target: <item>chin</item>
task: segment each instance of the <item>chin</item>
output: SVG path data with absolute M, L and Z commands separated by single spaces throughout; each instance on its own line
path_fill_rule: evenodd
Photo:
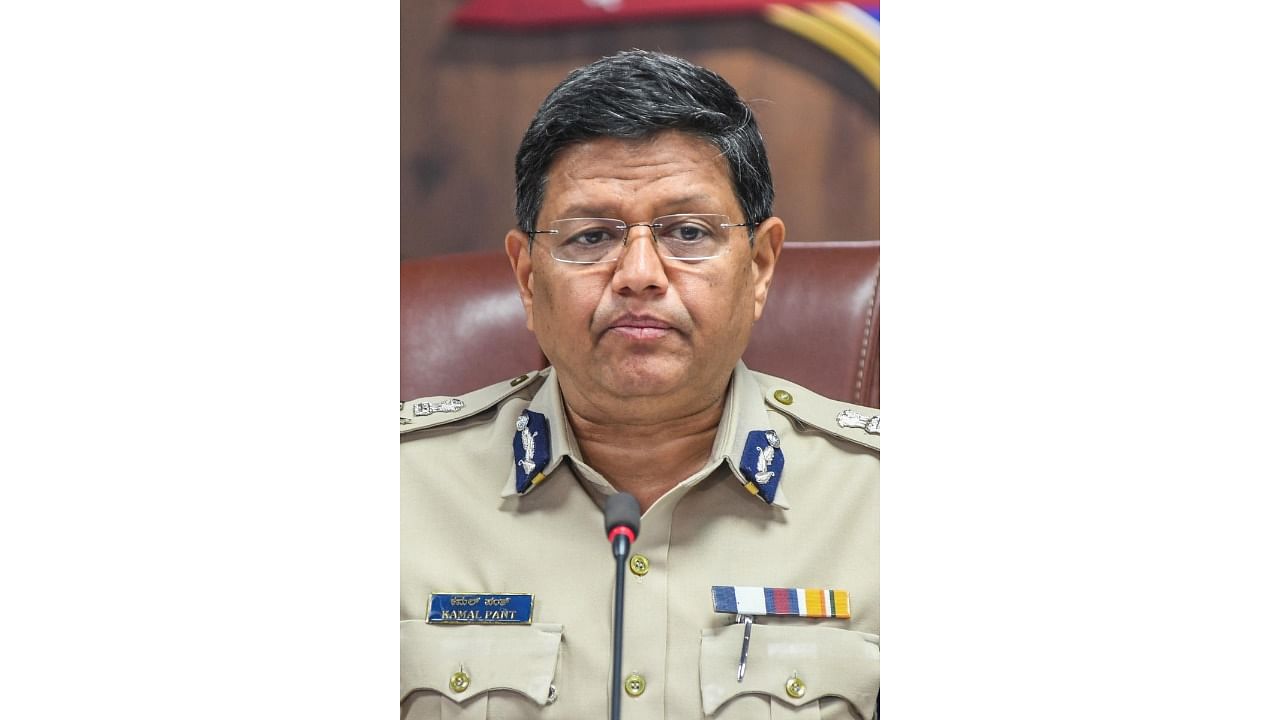
M 620 363 L 612 364 L 604 368 L 600 378 L 603 385 L 619 395 L 634 396 L 658 396 L 670 393 L 678 390 L 687 383 L 689 376 L 689 368 L 671 361 L 650 357 L 634 357 Z

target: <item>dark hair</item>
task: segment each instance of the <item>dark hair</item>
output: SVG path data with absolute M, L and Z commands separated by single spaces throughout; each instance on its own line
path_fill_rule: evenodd
M 663 53 L 633 50 L 618 53 L 572 71 L 544 100 L 526 132 L 516 156 L 516 219 L 522 231 L 531 232 L 544 200 L 547 172 L 556 154 L 566 146 L 598 137 L 643 138 L 664 130 L 680 130 L 705 139 L 718 147 L 727 162 L 737 199 L 746 216 L 745 221 L 753 225 L 772 215 L 773 189 L 771 173 L 763 141 L 751 110 L 721 76 L 707 69 Z

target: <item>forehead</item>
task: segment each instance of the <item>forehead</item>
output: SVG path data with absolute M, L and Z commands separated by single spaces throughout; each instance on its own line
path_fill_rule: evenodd
M 685 201 L 697 206 L 687 209 L 708 212 L 732 212 L 737 206 L 728 165 L 718 148 L 708 140 L 681 131 L 666 131 L 643 138 L 631 139 L 603 137 L 576 143 L 561 150 L 548 168 L 543 210 L 554 214 L 572 208 L 641 212 L 680 209 L 671 207 Z

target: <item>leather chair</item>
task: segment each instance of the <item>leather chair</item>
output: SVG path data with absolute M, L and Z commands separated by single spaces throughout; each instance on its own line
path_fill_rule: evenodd
M 824 395 L 866 406 L 879 407 L 879 241 L 786 244 L 779 260 L 763 317 L 756 324 L 744 360 L 751 369 L 786 378 Z M 497 251 L 412 259 L 401 262 L 401 399 L 406 400 L 428 395 L 456 395 L 548 365 L 532 333 L 528 331 L 511 268 L 504 253 Z

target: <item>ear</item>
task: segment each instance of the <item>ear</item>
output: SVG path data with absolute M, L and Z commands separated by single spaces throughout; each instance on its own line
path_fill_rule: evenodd
M 754 319 L 759 320 L 763 312 L 776 263 L 781 252 L 785 237 L 785 227 L 781 219 L 776 217 L 769 217 L 758 225 L 755 232 L 754 251 L 752 266 L 755 302 L 754 307 Z
M 532 260 L 530 254 L 530 236 L 520 230 L 512 229 L 505 235 L 505 243 L 506 251 L 514 273 L 522 303 L 526 313 L 526 325 L 529 330 L 533 331 L 533 289 Z

